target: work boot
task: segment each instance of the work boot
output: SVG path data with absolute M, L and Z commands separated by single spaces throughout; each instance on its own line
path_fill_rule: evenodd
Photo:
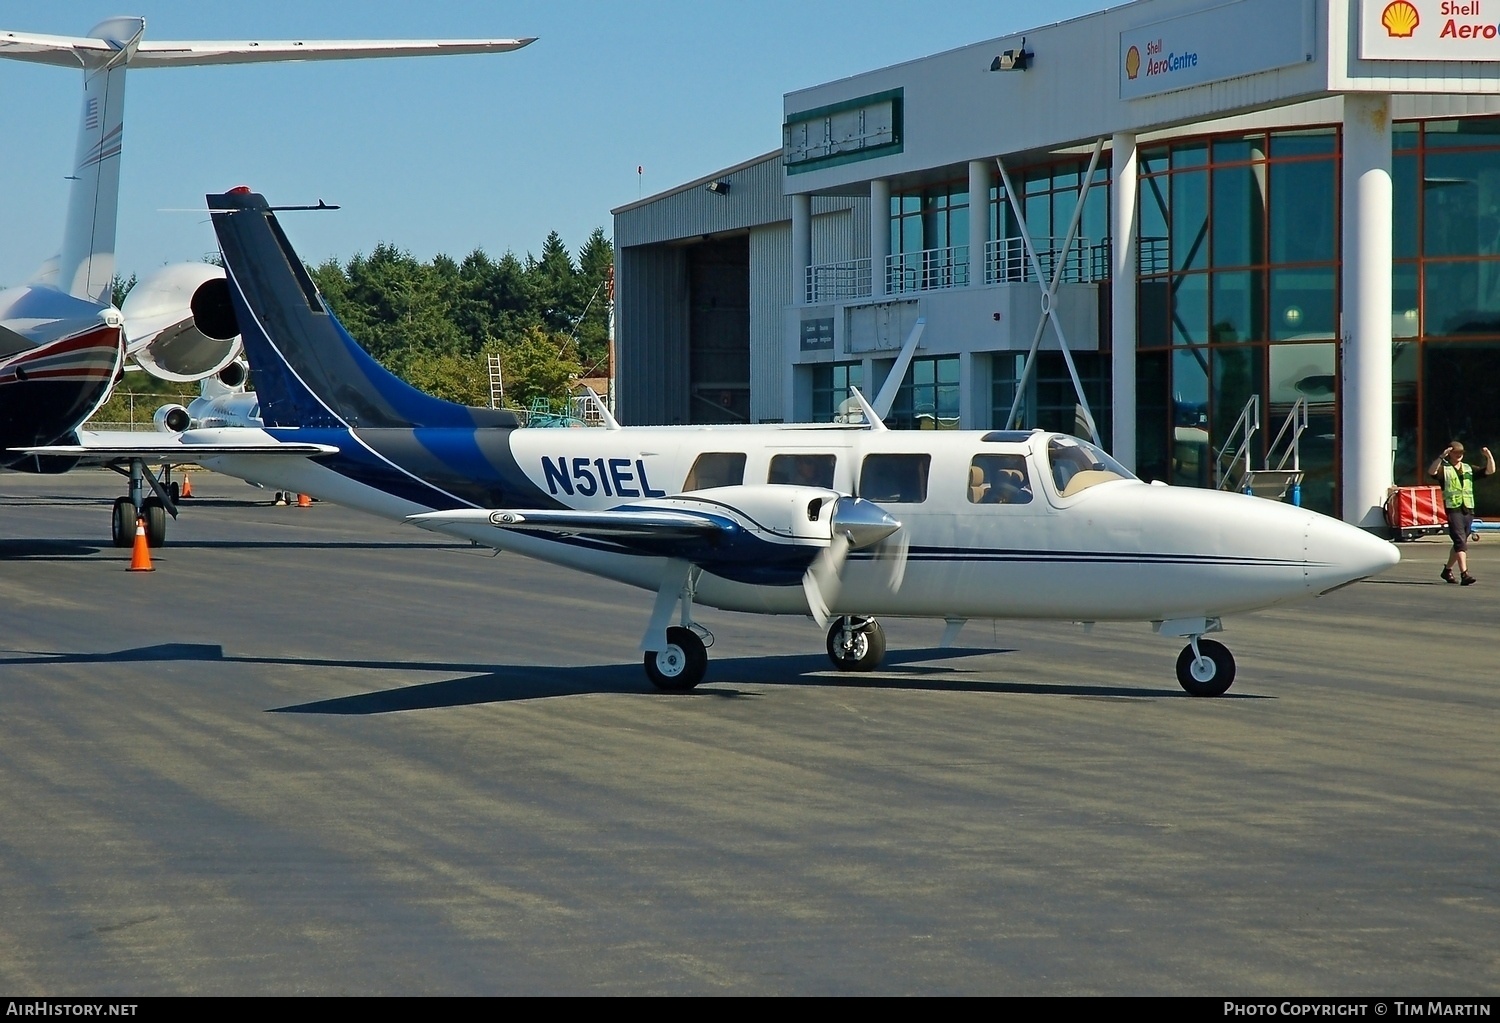
M 1442 579 L 1447 583 L 1453 584 L 1457 582 L 1452 573 L 1450 567 L 1445 567 L 1440 574 Z
M 1472 585 L 1477 582 L 1477 578 L 1466 572 L 1461 575 L 1461 585 L 1466 586 Z

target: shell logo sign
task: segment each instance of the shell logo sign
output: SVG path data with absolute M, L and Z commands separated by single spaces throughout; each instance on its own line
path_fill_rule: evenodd
M 1141 63 L 1141 58 L 1139 50 L 1135 45 L 1131 45 L 1127 53 L 1125 63 L 1126 74 L 1128 79 L 1133 80 L 1137 78 Z
M 1409 38 L 1420 23 L 1419 11 L 1407 0 L 1394 0 L 1384 8 L 1380 20 L 1381 24 L 1392 38 Z
M 1500 60 L 1500 30 L 1495 11 L 1486 12 L 1485 7 L 1500 6 L 1495 0 L 1362 0 L 1360 57 L 1367 59 L 1389 60 L 1486 61 Z

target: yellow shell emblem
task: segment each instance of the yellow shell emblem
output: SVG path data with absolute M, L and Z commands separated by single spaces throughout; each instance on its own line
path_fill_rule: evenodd
M 1385 7 L 1381 16 L 1381 24 L 1392 38 L 1410 38 L 1420 22 L 1419 13 L 1415 6 L 1407 0 L 1394 0 Z
M 1128 79 L 1135 79 L 1139 71 L 1141 60 L 1139 51 L 1137 47 L 1132 44 L 1127 52 L 1125 66 Z

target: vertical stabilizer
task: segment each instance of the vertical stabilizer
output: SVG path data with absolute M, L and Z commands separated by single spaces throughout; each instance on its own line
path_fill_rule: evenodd
M 108 305 L 115 264 L 115 248 L 124 108 L 126 66 L 142 38 L 145 25 L 143 18 L 125 17 L 106 20 L 93 29 L 90 36 L 105 41 L 108 52 L 80 54 L 83 63 L 84 91 L 76 153 L 71 180 L 66 224 L 55 284 L 59 289 L 75 297 Z

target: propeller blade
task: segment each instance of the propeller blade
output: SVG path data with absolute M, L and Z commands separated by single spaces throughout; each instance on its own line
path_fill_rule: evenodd
M 837 598 L 841 583 L 840 574 L 851 544 L 843 533 L 835 533 L 827 548 L 819 552 L 804 574 L 803 585 L 811 615 L 820 627 L 826 627 L 831 619 L 829 608 L 832 601 Z
M 876 559 L 887 564 L 887 587 L 893 592 L 899 592 L 902 585 L 910 547 L 910 537 L 907 531 L 901 530 L 880 545 L 876 552 Z

